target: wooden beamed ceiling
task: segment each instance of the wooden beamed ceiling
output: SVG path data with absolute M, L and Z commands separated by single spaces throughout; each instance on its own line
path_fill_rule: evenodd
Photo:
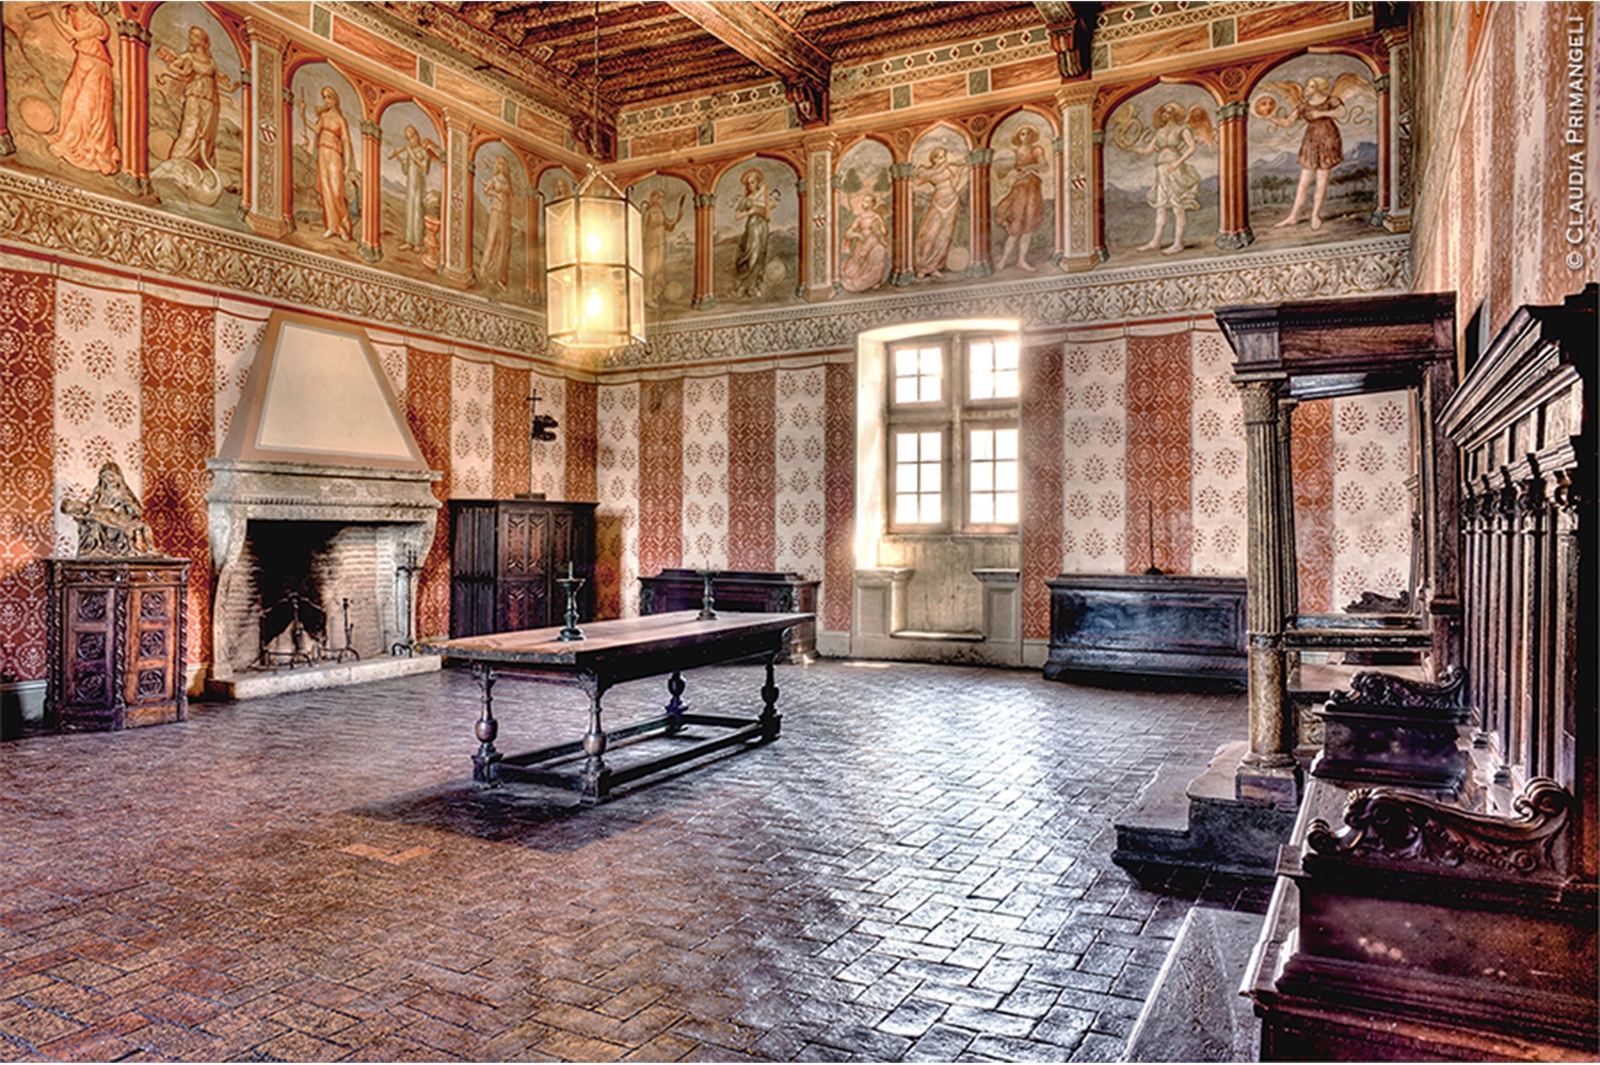
M 524 86 L 541 101 L 578 118 L 594 108 L 597 66 L 599 104 L 603 122 L 614 123 L 620 110 L 780 81 L 806 124 L 826 121 L 828 88 L 833 66 L 1024 29 L 1048 30 L 1052 41 L 1063 40 L 1063 28 L 1080 27 L 1079 39 L 1086 42 L 1099 4 L 1053 0 L 740 0 L 504 0 L 391 1 L 382 6 L 389 17 L 413 33 L 431 35 Z

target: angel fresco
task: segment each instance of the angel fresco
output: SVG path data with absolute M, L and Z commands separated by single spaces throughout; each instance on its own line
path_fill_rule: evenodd
M 1296 225 L 1314 180 L 1309 218 L 1312 231 L 1323 227 L 1322 211 L 1332 170 L 1345 160 L 1340 125 L 1352 117 L 1346 102 L 1359 94 L 1375 98 L 1375 90 L 1371 82 L 1359 74 L 1346 72 L 1338 75 L 1332 83 L 1323 75 L 1314 75 L 1306 79 L 1304 86 L 1294 81 L 1272 81 L 1261 84 L 1263 93 L 1254 104 L 1255 115 L 1286 132 L 1303 123 L 1305 127 L 1296 159 L 1301 171 L 1292 206 L 1287 216 L 1274 225 L 1278 228 Z M 1279 109 L 1278 95 L 1289 101 L 1288 109 Z
M 1217 141 L 1207 108 L 1197 104 L 1186 107 L 1173 100 L 1159 105 L 1152 118 L 1153 128 L 1145 129 L 1136 108 L 1124 107 L 1112 121 L 1113 138 L 1118 147 L 1143 157 L 1154 156 L 1154 171 L 1146 200 L 1156 211 L 1151 239 L 1135 250 L 1160 250 L 1165 254 L 1174 254 L 1183 250 L 1188 213 L 1200 207 L 1199 191 L 1202 179 L 1191 161 L 1201 146 L 1213 147 Z M 1173 237 L 1171 243 L 1161 247 L 1169 210 L 1173 218 Z

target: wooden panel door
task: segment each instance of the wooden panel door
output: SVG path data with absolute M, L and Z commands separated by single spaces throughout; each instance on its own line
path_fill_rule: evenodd
M 499 524 L 499 562 L 498 629 L 504 631 L 544 627 L 553 623 L 550 606 L 551 516 L 549 508 L 537 505 L 501 504 Z

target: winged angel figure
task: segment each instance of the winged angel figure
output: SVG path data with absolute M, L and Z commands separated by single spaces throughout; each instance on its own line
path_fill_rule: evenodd
M 1301 173 L 1291 211 L 1275 227 L 1288 227 L 1298 222 L 1314 177 L 1315 187 L 1311 202 L 1310 224 L 1313 231 L 1322 228 L 1321 209 L 1325 201 L 1330 172 L 1343 161 L 1342 138 L 1339 125 L 1348 121 L 1360 121 L 1364 116 L 1362 106 L 1354 101 L 1359 97 L 1370 98 L 1375 106 L 1376 94 L 1372 82 L 1359 74 L 1348 72 L 1339 75 L 1332 83 L 1322 75 L 1311 76 L 1303 85 L 1293 81 L 1263 82 L 1254 106 L 1255 114 L 1287 132 L 1303 122 L 1305 127 L 1297 157 Z M 1288 102 L 1287 108 L 1279 107 L 1279 96 Z
M 1137 107 L 1127 104 L 1112 121 L 1113 138 L 1117 146 L 1140 156 L 1155 156 L 1153 178 L 1146 200 L 1156 211 L 1152 238 L 1136 250 L 1161 250 L 1165 255 L 1183 251 L 1187 212 L 1199 208 L 1200 175 L 1190 161 L 1201 146 L 1212 147 L 1216 144 L 1215 131 L 1207 109 L 1197 104 L 1187 108 L 1175 101 L 1169 101 L 1157 107 L 1152 119 L 1154 127 L 1146 128 L 1140 119 Z M 1172 243 L 1160 247 L 1169 209 L 1175 219 Z

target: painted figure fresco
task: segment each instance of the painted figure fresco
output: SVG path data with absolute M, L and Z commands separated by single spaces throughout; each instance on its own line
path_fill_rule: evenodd
M 1210 246 L 1210 239 L 1194 240 L 1195 236 L 1213 237 L 1216 232 L 1218 203 L 1216 133 L 1212 118 L 1216 103 L 1203 89 L 1181 85 L 1158 85 L 1129 99 L 1115 110 L 1107 124 L 1105 208 L 1108 244 L 1134 252 L 1158 251 L 1167 256 Z M 1172 224 L 1170 241 L 1167 236 L 1169 218 Z
M 112 35 L 110 24 L 87 2 L 37 4 L 37 9 L 71 45 L 75 56 L 62 91 L 55 129 L 45 138 L 51 152 L 69 165 L 107 175 L 116 173 L 120 165 L 120 151 L 116 142 L 113 112 L 115 94 L 111 54 L 108 45 Z
M 1045 224 L 1052 216 L 1054 193 L 1053 161 L 1048 146 L 1054 131 L 1038 116 L 1022 113 L 1006 119 L 997 130 L 993 142 L 998 149 L 991 169 L 992 221 L 1003 233 L 1003 242 L 995 242 L 1002 250 L 995 264 L 996 272 L 1005 268 L 1009 262 L 1030 273 L 1036 269 L 1030 255 L 1036 260 L 1051 253 L 1053 227 Z
M 630 197 L 640 208 L 643 233 L 643 268 L 646 307 L 654 309 L 672 308 L 683 309 L 691 304 L 693 283 L 693 196 L 691 187 L 680 179 L 658 174 L 639 182 L 630 189 Z
M 747 302 L 773 302 L 792 297 L 798 270 L 798 214 L 795 178 L 790 168 L 768 160 L 756 159 L 734 167 L 720 178 L 715 198 L 716 263 L 717 269 L 716 290 L 718 297 Z
M 473 246 L 475 252 L 477 285 L 493 293 L 520 297 L 526 275 L 523 243 L 522 194 L 523 167 L 507 146 L 498 141 L 480 146 L 475 159 Z
M 1347 222 L 1339 236 L 1354 235 L 1355 223 L 1365 226 L 1377 200 L 1376 94 L 1367 67 L 1352 57 L 1336 55 L 1305 55 L 1289 61 L 1270 72 L 1253 95 L 1250 111 L 1250 205 L 1258 236 L 1268 227 L 1294 232 L 1303 220 L 1315 234 L 1336 218 Z M 1289 205 L 1282 217 L 1274 217 L 1285 201 Z
M 161 158 L 151 169 L 151 177 L 178 201 L 175 206 L 214 207 L 230 189 L 236 199 L 242 164 L 241 119 L 237 95 L 242 89 L 237 51 L 216 20 L 199 4 L 175 6 L 163 5 L 151 23 L 154 59 L 150 66 L 151 159 Z M 218 144 L 226 127 L 229 156 L 224 162 Z
M 313 238 L 306 243 L 331 250 L 340 246 L 321 242 L 354 243 L 361 204 L 360 143 L 358 94 L 341 75 L 326 63 L 304 65 L 294 73 L 292 116 L 297 134 L 294 147 L 293 178 L 296 221 L 306 223 L 296 235 Z
M 845 292 L 865 292 L 879 288 L 887 278 L 891 263 L 892 167 L 893 157 L 886 144 L 867 138 L 852 146 L 840 157 L 837 227 L 841 235 L 837 276 L 839 287 Z
M 913 198 L 915 218 L 912 263 L 916 279 L 945 277 L 947 270 L 960 274 L 969 262 L 964 206 L 968 183 L 967 144 L 954 130 L 938 129 L 925 136 L 913 152 Z
M 532 253 L 535 261 L 529 267 L 535 271 L 536 283 L 531 294 L 536 303 L 543 304 L 548 296 L 545 280 L 546 252 L 545 242 L 547 227 L 542 214 L 545 208 L 554 201 L 571 196 L 577 183 L 573 175 L 564 169 L 558 167 L 541 171 L 537 180 L 538 197 L 536 201 L 541 218 L 535 232 L 537 238 Z
M 402 101 L 389 105 L 380 116 L 383 147 L 380 174 L 382 225 L 386 264 L 419 279 L 429 279 L 438 271 L 444 156 L 441 133 L 433 117 L 414 101 Z

